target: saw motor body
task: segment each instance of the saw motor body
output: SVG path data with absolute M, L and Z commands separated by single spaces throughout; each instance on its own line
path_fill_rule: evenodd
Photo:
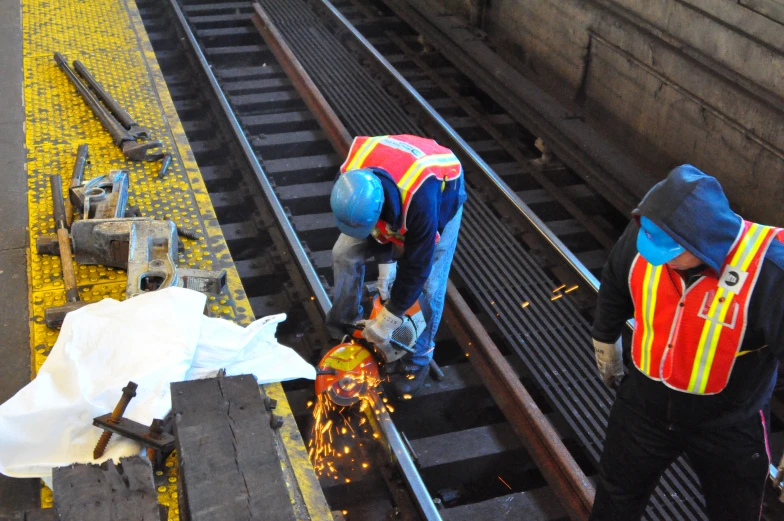
M 426 322 L 421 306 L 418 301 L 402 316 L 403 324 L 393 332 L 391 342 L 386 346 L 369 346 L 362 336 L 360 327 L 355 328 L 350 341 L 334 346 L 322 359 L 317 366 L 318 374 L 315 382 L 316 394 L 326 393 L 336 405 L 349 406 L 358 402 L 362 394 L 379 384 L 381 380 L 379 364 L 377 359 L 386 364 L 398 360 L 407 354 L 414 352 L 414 346 L 419 336 L 425 330 Z M 369 319 L 374 319 L 384 307 L 380 297 L 375 297 Z

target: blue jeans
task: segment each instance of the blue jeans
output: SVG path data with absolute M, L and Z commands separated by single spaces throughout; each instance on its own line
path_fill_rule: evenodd
M 434 340 L 442 315 L 449 272 L 457 243 L 463 210 L 462 206 L 447 224 L 435 249 L 433 263 L 430 274 L 424 285 L 419 301 L 428 319 L 426 328 L 417 340 L 414 354 L 406 357 L 405 361 L 408 365 L 425 366 L 431 360 L 435 344 Z M 341 234 L 332 251 L 334 279 L 334 289 L 333 306 L 327 317 L 327 325 L 336 332 L 341 329 L 340 324 L 352 322 L 363 318 L 360 304 L 365 275 L 365 266 L 367 259 L 367 239 L 357 239 Z

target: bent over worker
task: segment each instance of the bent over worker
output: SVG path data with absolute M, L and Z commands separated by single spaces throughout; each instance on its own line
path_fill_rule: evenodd
M 700 480 L 711 521 L 758 521 L 770 459 L 768 442 L 769 406 L 777 374 L 777 366 L 784 354 L 784 233 L 780 229 L 747 221 L 733 212 L 717 180 L 686 164 L 673 170 L 666 179 L 652 188 L 633 213 L 635 220 L 629 224 L 603 269 L 593 336 L 598 366 L 604 382 L 619 389 L 611 411 L 591 521 L 639 520 L 662 473 L 677 458 L 684 453 Z M 636 319 L 631 349 L 632 370 L 625 378 L 619 338 L 627 319 Z
M 331 206 L 341 234 L 332 251 L 335 292 L 327 323 L 336 338 L 340 338 L 343 325 L 362 319 L 361 299 L 366 260 L 372 256 L 378 262 L 379 274 L 377 289 L 386 306 L 377 316 L 364 325 L 362 336 L 375 345 L 388 345 L 394 330 L 401 326 L 403 314 L 418 301 L 428 318 L 426 327 L 417 340 L 414 354 L 404 357 L 404 370 L 392 378 L 398 396 L 412 395 L 422 387 L 426 376 L 443 307 L 449 270 L 457 242 L 462 213 L 462 205 L 466 198 L 461 164 L 451 151 L 430 139 L 409 135 L 355 137 L 331 194 Z

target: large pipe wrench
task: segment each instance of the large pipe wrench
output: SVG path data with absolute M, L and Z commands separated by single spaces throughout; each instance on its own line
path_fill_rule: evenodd
M 54 59 L 83 98 L 103 126 L 112 137 L 115 143 L 129 159 L 140 161 L 158 161 L 165 155 L 161 152 L 152 152 L 152 149 L 163 146 L 160 141 L 137 142 L 138 138 L 147 136 L 149 132 L 137 125 L 126 111 L 122 109 L 110 95 L 102 88 L 81 63 L 75 62 L 77 67 L 83 72 L 86 79 L 106 105 L 105 107 L 96 96 L 82 81 L 73 69 L 68 65 L 67 60 L 61 53 L 54 53 Z M 113 112 L 118 115 L 116 118 Z

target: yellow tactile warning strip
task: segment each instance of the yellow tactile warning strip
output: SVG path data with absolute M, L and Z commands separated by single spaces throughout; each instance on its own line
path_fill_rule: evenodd
M 84 179 L 96 177 L 118 168 L 130 170 L 130 203 L 139 208 L 144 216 L 172 219 L 179 225 L 199 231 L 201 240 L 182 239 L 186 247 L 178 265 L 202 269 L 228 269 L 228 286 L 223 295 L 210 298 L 210 313 L 247 325 L 254 318 L 217 221 L 208 194 L 133 0 L 23 0 L 23 18 L 28 192 L 30 244 L 34 245 L 38 235 L 55 233 L 48 174 L 59 173 L 67 187 L 77 146 L 88 142 L 90 156 Z M 72 61 L 79 58 L 108 92 L 175 157 L 164 181 L 157 178 L 160 164 L 127 161 L 52 58 L 59 51 Z M 325 520 L 332 519 L 280 384 L 266 386 L 266 392 L 280 403 L 276 413 L 284 417 L 279 453 L 293 504 L 300 519 Z M 29 257 L 32 362 L 37 373 L 58 335 L 43 324 L 44 308 L 64 303 L 64 291 L 59 258 L 37 254 L 32 246 Z M 80 297 L 87 301 L 124 297 L 125 272 L 101 266 L 76 266 Z M 169 458 L 166 472 L 156 476 L 160 503 L 170 506 L 169 520 L 179 520 L 176 457 Z M 51 491 L 43 487 L 42 505 L 52 506 Z

